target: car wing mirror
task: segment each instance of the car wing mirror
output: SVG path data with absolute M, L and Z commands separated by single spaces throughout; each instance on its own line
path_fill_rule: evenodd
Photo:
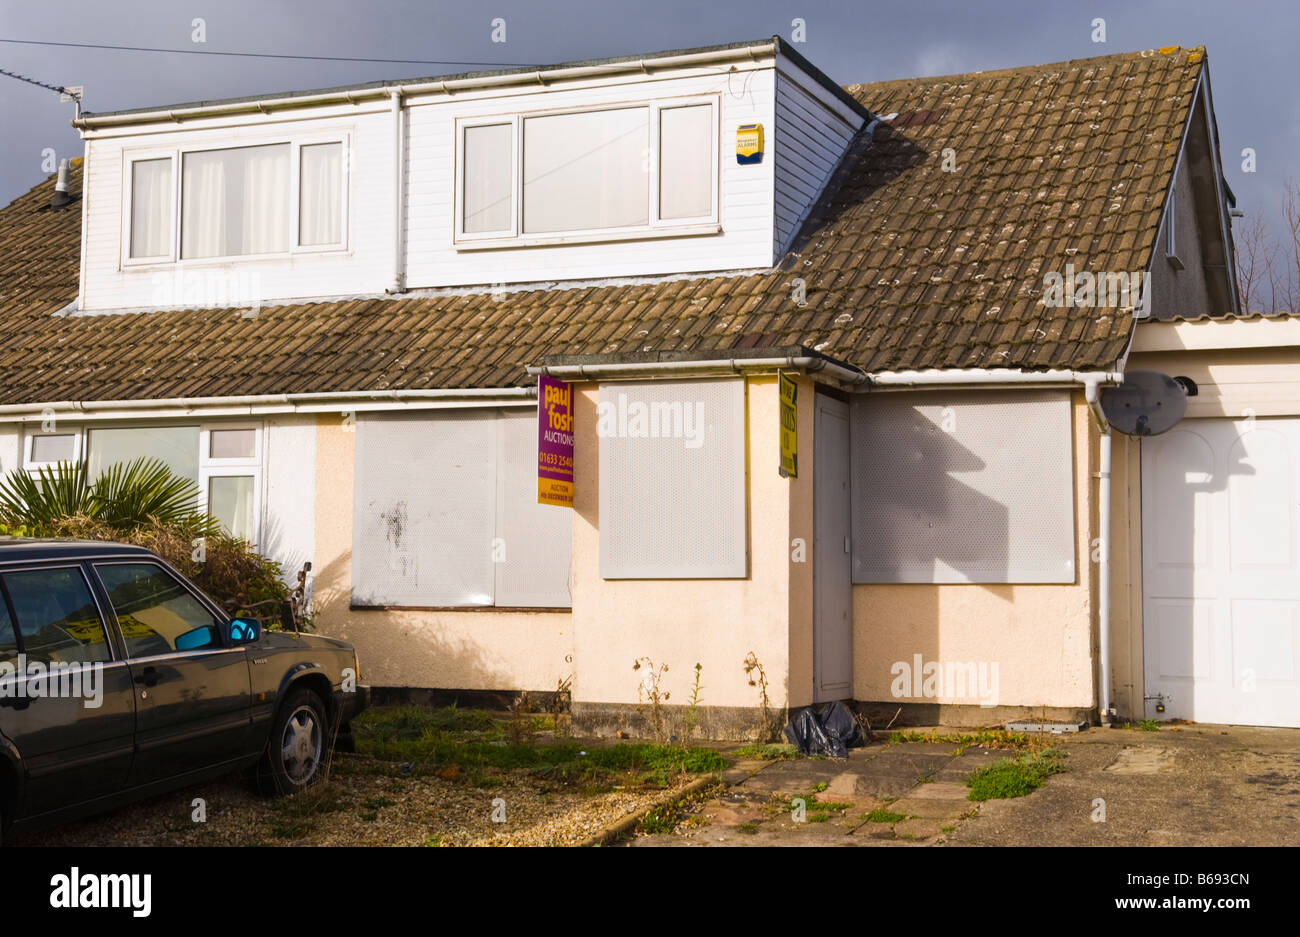
M 216 644 L 217 632 L 212 626 L 203 626 L 183 633 L 175 639 L 175 650 L 184 651 L 199 649 Z
M 255 642 L 261 636 L 262 626 L 259 620 L 246 618 L 237 618 L 232 620 L 229 627 L 231 640 L 233 644 L 245 644 Z

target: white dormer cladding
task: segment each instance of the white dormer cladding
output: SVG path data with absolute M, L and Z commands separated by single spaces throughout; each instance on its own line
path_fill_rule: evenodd
M 422 83 L 401 92 L 401 237 L 397 237 L 396 154 L 393 90 L 358 89 L 353 99 L 286 108 L 274 105 L 158 115 L 92 117 L 82 131 L 86 141 L 86 188 L 80 309 L 86 312 L 182 306 L 230 306 L 385 293 L 399 272 L 406 289 L 493 286 L 536 282 L 690 274 L 767 267 L 785 249 L 863 117 L 769 42 L 717 52 L 701 59 L 684 56 L 604 67 L 531 73 L 493 84 Z M 742 164 L 736 158 L 737 127 L 762 123 L 767 141 L 762 161 Z

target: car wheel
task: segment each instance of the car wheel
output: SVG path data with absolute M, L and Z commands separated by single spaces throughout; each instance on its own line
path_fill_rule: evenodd
M 328 721 L 323 703 L 316 694 L 305 688 L 291 692 L 277 714 L 259 772 L 259 785 L 266 793 L 284 795 L 303 791 L 319 780 L 323 773 L 328 737 Z

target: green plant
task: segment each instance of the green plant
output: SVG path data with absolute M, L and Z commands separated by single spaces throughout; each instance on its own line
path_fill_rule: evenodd
M 1138 724 L 1138 728 L 1143 731 L 1156 732 L 1160 730 L 1160 723 L 1154 719 L 1143 719 Z
M 785 760 L 793 760 L 799 757 L 797 749 L 788 743 L 753 743 L 734 750 L 730 753 L 739 758 L 746 759 L 772 760 L 776 761 Z
M 219 529 L 219 521 L 198 510 L 198 487 L 194 481 L 175 475 L 160 459 L 140 458 L 127 463 L 115 463 L 94 479 L 90 479 L 85 462 L 60 462 L 56 466 L 41 468 L 34 477 L 21 469 L 13 471 L 0 480 L 0 520 L 7 524 L 48 527 L 61 520 L 77 517 L 94 518 L 116 533 L 127 533 L 152 522 L 165 525 L 180 523 L 198 529 L 201 534 L 215 534 Z
M 699 705 L 702 687 L 701 678 L 702 666 L 698 661 L 695 666 L 695 676 L 687 709 L 683 717 L 683 722 L 681 743 L 683 748 L 687 747 L 689 740 L 693 735 L 700 722 Z
M 508 726 L 509 741 L 512 746 L 518 747 L 526 742 L 530 744 L 533 740 L 533 723 L 530 715 L 532 708 L 528 698 L 527 691 L 523 691 L 511 703 L 508 708 L 510 715 Z
M 971 788 L 967 798 L 974 801 L 1015 798 L 1027 795 L 1043 785 L 1048 777 L 1066 770 L 1060 761 L 1061 755 L 1056 749 L 1048 749 L 1042 752 L 1020 755 L 1014 758 L 1000 760 L 991 765 L 974 771 L 966 777 L 966 785 Z
M 909 818 L 905 815 L 889 811 L 883 808 L 877 808 L 867 813 L 862 814 L 862 818 L 868 822 L 877 823 L 896 823 Z

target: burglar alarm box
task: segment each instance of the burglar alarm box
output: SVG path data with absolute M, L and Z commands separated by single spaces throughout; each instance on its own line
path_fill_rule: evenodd
M 760 123 L 740 124 L 737 129 L 736 146 L 736 157 L 739 164 L 751 164 L 761 162 L 763 154 L 764 144 L 763 125 Z

